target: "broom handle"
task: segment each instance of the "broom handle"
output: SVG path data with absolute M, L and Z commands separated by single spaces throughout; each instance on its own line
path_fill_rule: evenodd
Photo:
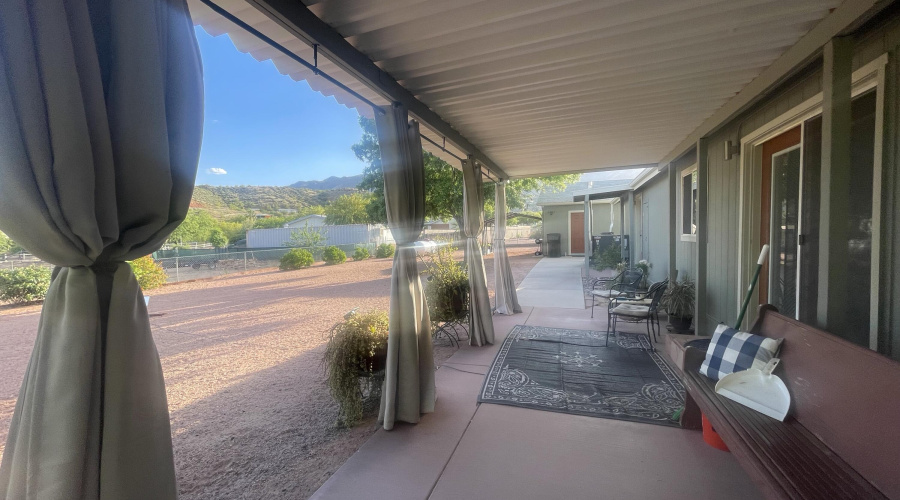
M 740 329 L 743 320 L 754 290 L 757 284 L 760 273 L 764 263 L 765 263 L 769 249 L 769 245 L 765 244 L 762 248 L 758 261 L 758 264 L 744 301 L 739 315 L 735 324 L 734 329 Z

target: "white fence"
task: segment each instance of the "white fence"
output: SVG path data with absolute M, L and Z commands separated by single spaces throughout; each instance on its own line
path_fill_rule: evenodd
M 354 225 L 339 225 L 316 227 L 312 227 L 308 229 L 322 231 L 326 237 L 325 245 L 347 245 L 393 243 L 394 241 L 389 230 L 383 226 L 360 224 Z M 297 228 L 274 228 L 270 229 L 254 229 L 247 232 L 247 248 L 273 248 L 286 246 L 291 239 L 292 232 L 298 230 Z

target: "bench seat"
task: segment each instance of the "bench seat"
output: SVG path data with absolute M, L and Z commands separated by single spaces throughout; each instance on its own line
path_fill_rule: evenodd
M 695 428 L 702 412 L 751 478 L 768 498 L 787 499 L 857 499 L 900 498 L 900 434 L 897 430 L 900 419 L 900 363 L 828 333 L 779 314 L 772 306 L 761 306 L 759 317 L 750 332 L 770 338 L 783 339 L 779 355 L 781 362 L 775 374 L 781 378 L 791 395 L 791 410 L 783 423 L 715 393 L 715 382 L 698 372 L 705 356 L 705 350 L 689 347 L 685 349 L 683 379 L 687 394 L 682 422 L 685 427 Z
M 791 415 L 782 423 L 715 393 L 715 382 L 698 372 L 696 364 L 695 369 L 686 369 L 684 385 L 707 418 L 745 468 L 752 467 L 758 475 L 766 476 L 765 485 L 769 497 L 799 499 L 849 498 L 869 499 L 887 498 L 864 478 L 801 425 Z M 700 352 L 699 357 L 701 362 L 705 353 L 689 347 L 687 357 L 692 358 L 698 356 L 694 351 Z

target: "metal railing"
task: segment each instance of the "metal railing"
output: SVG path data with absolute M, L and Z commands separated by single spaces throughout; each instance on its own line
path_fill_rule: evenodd
M 241 252 L 220 252 L 161 258 L 155 260 L 164 268 L 168 277 L 168 283 L 215 277 L 240 272 L 279 267 L 281 258 L 294 248 L 279 248 L 258 250 L 249 249 Z M 347 255 L 350 260 L 357 247 L 366 247 L 373 256 L 375 251 L 375 244 L 362 244 L 360 245 L 338 245 Z M 322 253 L 326 247 L 307 248 L 317 262 L 322 260 Z
M 5 258 L 0 257 L 0 270 L 11 270 L 19 268 L 24 268 L 33 266 L 46 267 L 50 268 L 54 267 L 53 265 L 33 257 L 20 259 L 18 256 L 9 256 Z
M 265 269 L 279 268 L 281 257 L 294 248 L 279 248 L 256 250 L 250 249 L 239 252 L 211 251 L 198 254 L 193 249 L 190 255 L 156 258 L 155 261 L 165 270 L 170 283 L 215 277 L 234 273 Z M 0 270 L 8 270 L 36 266 L 52 268 L 53 265 L 31 256 L 8 255 L 10 256 L 0 256 Z M 377 244 L 361 244 L 359 245 L 338 245 L 347 255 L 348 259 L 352 259 L 353 254 L 357 247 L 366 247 L 374 258 Z M 529 238 L 507 237 L 507 245 L 534 245 L 534 240 Z M 308 248 L 317 262 L 321 260 L 325 246 Z

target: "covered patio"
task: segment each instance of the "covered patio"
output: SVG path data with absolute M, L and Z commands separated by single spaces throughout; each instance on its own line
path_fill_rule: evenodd
M 437 397 L 435 412 L 414 426 L 397 427 L 389 432 L 380 430 L 310 498 L 317 500 L 355 498 L 406 500 L 478 498 L 533 500 L 552 498 L 578 499 L 717 498 L 753 499 L 763 498 L 733 456 L 705 445 L 699 432 L 642 423 L 574 415 L 476 402 L 487 372 L 505 336 L 517 325 L 606 331 L 605 313 L 590 319 L 590 310 L 552 307 L 523 307 L 523 314 L 493 317 L 497 343 L 479 349 L 464 345 L 440 367 L 435 376 Z M 621 330 L 638 332 L 643 330 L 632 326 Z M 661 343 L 656 346 L 661 353 L 665 346 Z
M 846 393 L 859 397 L 853 437 L 828 424 L 835 441 L 817 441 L 819 392 L 806 399 L 803 376 L 788 377 L 810 409 L 773 431 L 801 437 L 849 484 L 897 498 L 900 484 L 890 466 L 900 460 L 900 438 L 888 432 L 882 441 L 874 422 L 900 419 L 899 383 L 865 400 L 870 375 L 893 383 L 900 358 L 900 227 L 894 217 L 900 204 L 898 64 L 900 13 L 893 3 L 870 0 L 573 1 L 159 0 L 174 9 L 77 10 L 79 15 L 5 6 L 0 12 L 0 42 L 8 73 L 0 97 L 4 142 L 0 172 L 0 217 L 5 232 L 60 268 L 47 297 L 39 337 L 17 407 L 0 473 L 0 492 L 13 499 L 49 491 L 52 498 L 177 497 L 164 382 L 139 288 L 124 261 L 150 253 L 184 219 L 195 172 L 202 126 L 202 73 L 189 23 L 232 38 L 239 49 L 376 120 L 388 222 L 398 244 L 391 277 L 390 326 L 378 431 L 312 498 L 454 499 L 459 498 L 727 498 L 784 497 L 817 481 L 800 456 L 797 472 L 767 467 L 754 451 L 774 449 L 790 462 L 796 440 L 782 447 L 752 437 L 723 411 L 716 414 L 741 452 L 729 455 L 706 446 L 696 431 L 477 402 L 486 374 L 506 337 L 522 326 L 606 333 L 605 314 L 595 317 L 574 298 L 590 258 L 546 264 L 517 292 L 504 264 L 505 182 L 514 178 L 651 166 L 622 195 L 620 234 L 642 235 L 640 248 L 629 247 L 626 261 L 651 258 L 662 277 L 689 276 L 696 284 L 693 316 L 697 332 L 709 334 L 721 323 L 749 328 L 758 315 L 737 313 L 747 287 L 765 264 L 767 286 L 747 299 L 760 306 L 780 297 L 785 323 L 804 336 L 815 328 L 836 369 L 856 370 Z M 463 170 L 465 256 L 470 289 L 469 343 L 435 371 L 431 328 L 414 249 L 424 225 L 424 149 Z M 486 277 L 479 238 L 484 228 L 484 183 L 496 183 L 495 275 Z M 849 278 L 866 277 L 853 311 L 841 300 Z M 759 247 L 778 241 L 782 247 L 755 263 Z M 872 361 L 854 366 L 840 362 L 845 351 Z M 541 294 L 566 293 L 564 301 L 541 304 Z M 496 281 L 497 300 L 491 305 L 485 283 Z M 817 291 L 799 310 L 800 289 Z M 576 201 L 590 214 L 591 192 Z M 71 163 L 54 163 L 60 151 L 71 154 Z M 802 358 L 797 367 L 825 371 Z M 156 113 L 144 121 L 139 103 Z M 791 473 L 803 475 L 804 485 L 792 484 Z M 584 237 L 591 237 L 590 217 L 586 215 Z M 815 232 L 798 232 L 814 220 Z M 777 148 L 768 141 L 791 139 Z

